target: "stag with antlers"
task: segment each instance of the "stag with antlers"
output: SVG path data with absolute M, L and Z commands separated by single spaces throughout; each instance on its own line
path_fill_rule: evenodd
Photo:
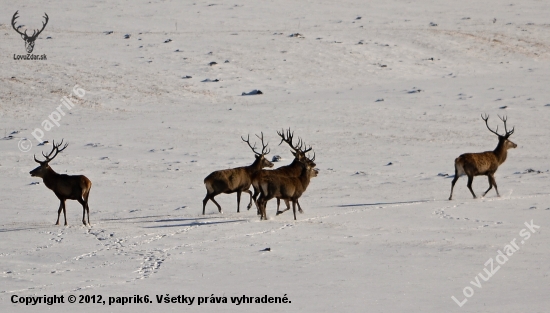
M 74 175 L 58 174 L 47 164 L 54 159 L 58 154 L 66 149 L 68 145 L 68 142 L 60 149 L 63 143 L 63 139 L 60 144 L 55 144 L 54 140 L 52 151 L 46 156 L 42 151 L 45 161 L 39 161 L 34 155 L 34 160 L 41 165 L 29 172 L 32 177 L 41 177 L 46 187 L 53 191 L 60 201 L 60 206 L 58 212 L 58 217 L 55 225 L 59 225 L 59 222 L 61 211 L 63 211 L 65 222 L 64 226 L 67 226 L 66 209 L 66 200 L 76 200 L 83 206 L 83 216 L 82 221 L 85 226 L 86 224 L 86 212 L 88 216 L 88 225 L 90 225 L 88 200 L 89 194 L 92 184 L 90 180 L 84 175 Z
M 319 171 L 313 169 L 316 165 L 315 163 L 306 157 L 306 153 L 312 150 L 311 146 L 308 148 L 300 138 L 295 146 L 293 142 L 294 133 L 289 128 L 286 132 L 286 137 L 285 135 L 285 131 L 277 132 L 277 133 L 281 138 L 280 146 L 284 141 L 290 146 L 294 159 L 292 163 L 288 165 L 280 167 L 274 170 L 263 170 L 256 173 L 252 179 L 252 184 L 254 191 L 253 198 L 257 208 L 258 215 L 262 214 L 257 202 L 260 191 L 259 185 L 261 181 L 267 177 L 275 175 L 287 177 L 299 177 L 302 172 L 303 167 L 301 163 L 305 162 L 309 162 L 310 166 L 315 173 L 312 177 L 316 177 Z M 281 198 L 277 198 L 277 215 L 278 215 L 290 209 L 289 200 L 285 200 L 286 205 L 286 209 L 282 211 L 279 210 Z M 304 213 L 298 201 L 299 213 Z M 250 209 L 249 205 L 248 209 Z
M 249 207 L 251 206 L 252 200 L 252 193 L 249 189 L 252 181 L 251 177 L 257 172 L 266 167 L 273 167 L 273 163 L 266 159 L 265 157 L 270 151 L 267 147 L 268 144 L 264 144 L 263 133 L 261 133 L 261 136 L 255 135 L 261 140 L 262 146 L 261 152 L 256 152 L 256 144 L 251 145 L 249 139 L 249 134 L 246 140 L 242 137 L 240 138 L 245 141 L 255 154 L 255 160 L 252 164 L 248 166 L 216 171 L 207 176 L 204 180 L 204 183 L 207 190 L 207 193 L 203 201 L 203 216 L 205 213 L 205 207 L 209 199 L 218 207 L 219 213 L 223 213 L 221 207 L 214 199 L 215 196 L 222 193 L 229 194 L 236 192 L 237 194 L 237 212 L 240 212 L 240 200 L 242 191 L 250 195 L 250 200 Z
M 48 14 L 44 13 L 46 15 L 44 16 L 45 22 L 44 21 L 43 24 L 42 29 L 38 30 L 33 30 L 33 33 L 30 37 L 27 33 L 26 29 L 24 33 L 20 32 L 18 27 L 16 27 L 16 20 L 19 16 L 17 15 L 19 11 L 16 11 L 13 16 L 12 19 L 11 24 L 13 28 L 17 33 L 21 35 L 22 39 L 25 41 L 25 45 L 27 53 L 32 53 L 34 48 L 35 42 L 35 41 L 40 34 L 45 28 L 49 20 Z
M 455 184 L 459 177 L 464 174 L 468 176 L 468 181 L 467 186 L 475 199 L 477 197 L 472 189 L 472 184 L 474 176 L 486 175 L 488 177 L 489 187 L 483 194 L 484 197 L 492 188 L 494 186 L 498 196 L 500 197 L 494 175 L 500 165 L 505 162 L 507 155 L 507 149 L 517 148 L 517 145 L 508 139 L 514 132 L 514 128 L 510 131 L 507 130 L 506 122 L 507 120 L 506 116 L 502 117 L 498 116 L 504 124 L 505 134 L 503 135 L 498 134 L 498 128 L 494 131 L 488 126 L 488 115 L 482 116 L 489 131 L 498 136 L 498 146 L 492 151 L 488 151 L 480 153 L 467 153 L 462 155 L 455 159 L 455 175 L 452 184 L 449 200 L 452 200 L 453 190 Z
M 300 161 L 301 169 L 301 174 L 297 177 L 291 177 L 276 175 L 265 177 L 262 178 L 259 183 L 260 195 L 257 202 L 261 212 L 261 220 L 267 219 L 266 210 L 266 205 L 269 200 L 275 197 L 285 200 L 291 201 L 293 206 L 294 220 L 296 220 L 296 205 L 298 204 L 298 200 L 306 190 L 312 177 L 316 176 L 318 172 L 314 170 L 312 164 L 314 164 L 315 154 L 314 154 L 313 158 Z

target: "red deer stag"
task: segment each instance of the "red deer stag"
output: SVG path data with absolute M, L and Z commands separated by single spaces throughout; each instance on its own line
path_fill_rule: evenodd
M 252 181 L 251 178 L 253 174 L 265 167 L 273 167 L 273 163 L 266 159 L 265 157 L 271 150 L 266 150 L 267 146 L 264 142 L 262 132 L 261 137 L 256 135 L 262 141 L 262 150 L 260 154 L 256 150 L 256 145 L 252 146 L 249 141 L 249 135 L 246 141 L 242 136 L 241 139 L 246 142 L 255 154 L 255 160 L 251 165 L 244 167 L 240 167 L 232 169 L 221 170 L 213 172 L 204 179 L 204 183 L 207 190 L 207 193 L 203 201 L 203 216 L 205 213 L 205 209 L 206 203 L 210 200 L 217 206 L 220 213 L 222 213 L 221 206 L 215 201 L 214 197 L 219 194 L 222 193 L 230 194 L 236 192 L 237 194 L 237 212 L 240 212 L 240 200 L 242 191 L 250 195 L 250 201 L 249 206 L 251 206 L 252 200 L 252 193 L 249 189 Z
M 507 131 L 506 123 L 507 119 L 506 116 L 500 118 L 504 124 L 505 135 L 498 135 L 498 125 L 496 131 L 494 131 L 488 126 L 488 114 L 484 117 L 482 114 L 482 119 L 484 120 L 487 127 L 492 133 L 498 136 L 498 144 L 494 151 L 488 151 L 480 153 L 467 153 L 462 155 L 455 159 L 455 175 L 452 184 L 449 200 L 452 200 L 453 189 L 456 182 L 460 176 L 466 174 L 468 177 L 468 181 L 467 186 L 475 200 L 476 196 L 472 188 L 472 184 L 474 176 L 486 175 L 488 177 L 489 187 L 482 196 L 485 196 L 490 189 L 494 186 L 498 196 L 500 197 L 494 175 L 500 165 L 505 162 L 507 155 L 507 150 L 518 146 L 507 138 L 515 132 L 513 127 L 511 131 Z
M 284 130 L 276 133 L 282 138 L 279 145 L 285 142 L 290 146 L 293 151 L 290 152 L 294 155 L 294 159 L 292 163 L 288 165 L 280 167 L 274 170 L 263 170 L 256 173 L 252 179 L 252 184 L 254 191 L 253 198 L 260 216 L 261 213 L 257 201 L 257 199 L 260 193 L 259 182 L 265 177 L 272 175 L 276 175 L 288 177 L 299 177 L 302 171 L 302 167 L 301 162 L 309 162 L 312 168 L 317 165 L 306 157 L 306 153 L 313 149 L 310 147 L 303 150 L 303 143 L 300 138 L 297 145 L 293 145 L 293 138 L 294 134 L 289 128 L 286 133 L 286 137 Z M 289 201 L 285 199 L 287 209 L 283 211 L 279 211 L 280 203 L 280 198 L 277 198 L 277 215 L 290 209 Z M 300 213 L 303 213 L 303 211 L 298 203 Z M 250 209 L 249 205 L 248 209 Z
M 298 200 L 306 190 L 312 177 L 316 176 L 318 172 L 312 168 L 312 164 L 315 158 L 315 153 L 313 158 L 308 161 L 305 160 L 301 162 L 302 170 L 299 177 L 287 177 L 279 175 L 276 175 L 265 177 L 259 182 L 260 194 L 258 202 L 261 212 L 261 220 L 267 219 L 266 210 L 266 205 L 269 200 L 275 197 L 285 200 L 291 200 L 293 206 L 294 220 L 296 220 L 296 207 Z
M 65 202 L 67 199 L 72 200 L 77 200 L 83 207 L 83 216 L 82 221 L 85 226 L 86 224 L 86 212 L 88 215 L 88 225 L 90 225 L 88 200 L 89 194 L 92 184 L 90 180 L 84 175 L 74 175 L 58 174 L 47 164 L 54 159 L 58 153 L 66 149 L 68 145 L 68 142 L 60 150 L 59 148 L 63 143 L 63 139 L 61 143 L 56 145 L 54 140 L 52 151 L 46 156 L 42 151 L 42 155 L 45 157 L 45 161 L 38 161 L 34 155 L 34 160 L 41 165 L 30 172 L 30 175 L 34 177 L 41 177 L 45 185 L 54 192 L 60 201 L 60 206 L 58 212 L 58 217 L 55 225 L 59 225 L 59 222 L 61 211 L 63 211 L 65 222 L 64 226 L 67 226 L 66 210 L 66 206 Z

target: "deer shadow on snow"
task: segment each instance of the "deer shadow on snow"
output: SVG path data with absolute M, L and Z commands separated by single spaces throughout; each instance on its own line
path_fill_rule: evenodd
M 352 204 L 348 204 L 336 205 L 333 207 L 352 207 L 371 206 L 386 205 L 405 204 L 409 204 L 424 203 L 432 201 L 433 200 L 414 200 L 412 201 L 406 201 L 386 202 L 378 202 L 370 203 Z
M 145 226 L 142 228 L 160 228 L 181 227 L 201 226 L 205 226 L 210 225 L 223 224 L 241 222 L 245 222 L 249 221 L 246 219 L 232 220 L 226 221 L 204 222 L 199 222 L 195 221 L 196 219 L 186 219 L 188 220 L 195 220 L 193 222 L 181 224 L 169 224 L 154 226 Z M 156 222 L 162 222 L 177 221 L 179 220 L 161 220 Z

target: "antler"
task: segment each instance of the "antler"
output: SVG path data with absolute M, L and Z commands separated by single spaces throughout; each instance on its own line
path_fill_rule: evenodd
M 254 143 L 254 147 L 250 144 L 249 139 L 249 134 L 246 141 L 241 135 L 241 139 L 248 144 L 248 145 L 252 150 L 255 154 L 260 155 L 258 154 L 260 153 L 256 152 L 255 147 L 256 146 Z
M 264 155 L 269 154 L 270 150 L 265 151 L 268 145 L 268 143 L 266 144 L 264 144 L 263 136 L 263 132 L 261 132 L 261 137 L 256 134 L 257 137 L 261 140 L 262 144 L 262 153 L 260 154 Z
M 45 22 L 43 22 L 43 26 L 42 29 L 35 34 L 33 30 L 33 35 L 30 37 L 35 37 L 39 35 L 45 28 L 49 20 L 49 18 L 47 14 L 45 13 L 44 19 L 45 17 Z
M 281 132 L 277 131 L 277 133 L 281 138 L 281 142 L 278 144 L 280 145 L 284 142 L 285 142 L 296 152 L 298 152 L 300 150 L 301 146 L 301 140 L 299 140 L 299 142 L 297 146 L 294 146 L 292 142 L 293 140 L 293 138 L 294 132 L 291 132 L 290 128 L 287 130 L 286 137 L 283 129 Z
M 483 113 L 481 116 L 482 118 L 485 122 L 487 127 L 491 132 L 500 137 L 501 136 L 497 133 L 498 131 L 498 124 L 496 130 L 497 131 L 494 131 L 490 128 L 488 124 L 488 120 L 489 116 L 486 114 L 484 118 Z
M 312 146 L 309 146 L 309 149 L 307 146 L 305 143 L 305 141 L 304 143 L 300 137 L 299 141 L 300 145 L 300 149 L 304 154 L 312 150 Z M 304 150 L 302 150 L 302 142 L 303 144 L 306 149 Z
M 507 138 L 511 135 L 513 134 L 515 127 L 513 127 L 511 131 L 507 131 L 506 120 L 507 122 L 507 118 L 508 117 L 504 116 L 503 117 L 497 116 L 503 121 L 506 134 L 505 133 L 504 137 Z
M 16 19 L 20 16 L 17 16 L 18 12 L 19 11 L 16 11 L 13 16 L 12 19 L 11 23 L 13 28 L 14 28 L 15 31 L 21 35 L 27 36 L 26 33 L 22 33 L 16 28 L 15 23 Z
M 283 143 L 281 142 L 285 142 L 296 152 L 301 152 L 305 154 L 305 153 L 312 150 L 312 147 L 307 148 L 307 145 L 303 142 L 301 138 L 299 138 L 297 146 L 292 143 L 293 139 L 294 132 L 290 132 L 290 127 L 287 131 L 286 137 L 285 138 L 284 131 L 280 132 L 277 131 L 277 134 L 282 138 L 279 145 Z M 303 146 L 305 146 L 307 150 L 303 150 Z
M 46 156 L 43 151 L 42 153 L 43 157 L 44 155 L 45 161 L 38 161 L 34 155 L 34 160 L 38 163 L 50 162 L 52 160 L 56 157 L 59 152 L 61 152 L 67 148 L 68 144 L 68 143 L 65 144 L 62 149 L 59 149 L 59 148 L 63 143 L 63 138 L 60 144 L 59 142 L 59 144 L 56 145 L 54 140 L 53 142 L 53 146 L 52 151 Z M 51 156 L 55 151 L 55 153 L 52 158 Z
M 247 140 L 245 140 L 241 135 L 241 139 L 249 145 L 249 146 L 256 155 L 265 155 L 269 153 L 271 151 L 269 150 L 268 149 L 266 153 L 265 149 L 266 149 L 268 144 L 264 144 L 263 135 L 263 131 L 261 134 L 261 137 L 257 135 L 256 135 L 262 142 L 262 152 L 260 153 L 259 154 L 256 150 L 256 144 L 254 144 L 254 146 L 251 145 L 249 141 L 249 135 L 247 136 Z
M 45 22 L 43 22 L 43 26 L 41 30 L 35 30 L 33 31 L 33 35 L 29 36 L 27 34 L 27 30 L 23 33 L 19 31 L 15 25 L 16 19 L 20 17 L 18 15 L 17 17 L 18 11 L 16 11 L 13 16 L 11 22 L 12 26 L 17 33 L 28 38 L 33 38 L 38 36 L 45 28 L 49 20 L 49 18 L 47 14 L 45 13 L 44 19 L 45 17 Z
M 503 121 L 505 130 L 505 135 L 499 135 L 498 132 L 498 124 L 496 130 L 496 131 L 491 130 L 488 124 L 488 120 L 489 116 L 487 115 L 483 116 L 483 113 L 481 116 L 482 118 L 485 122 L 487 127 L 491 132 L 500 137 L 508 138 L 514 131 L 514 127 L 511 131 L 507 131 L 506 120 L 507 122 L 507 118 L 506 116 L 500 117 L 498 114 L 497 116 Z

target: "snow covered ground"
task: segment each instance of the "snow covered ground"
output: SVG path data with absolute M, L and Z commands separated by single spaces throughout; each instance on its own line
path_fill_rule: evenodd
M 0 113 L 0 216 L 0 311 L 5 312 L 75 312 L 143 312 L 147 311 L 266 312 L 548 312 L 549 292 L 550 224 L 549 160 L 550 102 L 548 91 L 550 64 L 550 3 L 543 1 L 379 1 L 141 1 L 64 1 L 41 3 L 26 1 L 0 3 L 1 56 Z M 280 145 L 276 130 L 289 127 L 315 149 L 319 172 L 300 201 L 305 212 L 294 222 L 291 211 L 275 217 L 275 201 L 268 202 L 268 221 L 260 221 L 254 210 L 246 211 L 247 195 L 241 200 L 241 213 L 236 213 L 236 195 L 218 195 L 224 215 L 210 202 L 202 216 L 203 179 L 214 170 L 249 165 L 254 156 L 240 136 L 264 133 L 273 154 L 284 158 L 276 167 L 292 162 L 288 146 Z M 516 128 L 510 139 L 518 145 L 495 175 L 502 198 L 493 190 L 483 199 L 472 199 L 464 177 L 456 184 L 453 202 L 448 200 L 454 159 L 463 153 L 494 150 L 498 139 L 487 130 L 479 114 L 490 114 L 489 125 L 504 130 L 497 114 L 508 116 L 508 125 Z M 67 201 L 68 227 L 54 225 L 59 200 L 29 171 L 37 166 L 32 155 L 50 151 L 51 145 L 40 146 L 31 133 L 40 127 L 46 140 L 69 141 L 69 147 L 50 164 L 58 173 L 85 174 L 93 183 L 90 196 L 91 227 L 81 226 L 81 206 L 75 201 Z M 149 295 L 153 304 L 65 304 L 28 306 L 12 303 L 13 297 L 76 296 L 128 297 Z M 14 60 L 12 55 L 25 54 L 24 42 L 10 25 L 12 14 L 19 10 L 18 24 L 33 30 L 41 26 L 44 11 L 50 16 L 48 24 L 36 43 L 33 54 L 47 54 L 47 61 Z M 78 84 L 86 92 L 49 132 L 41 126 Z M 228 298 L 228 304 L 157 304 L 156 295 Z M 288 297 L 290 304 L 231 304 L 231 297 Z M 514 239 L 519 248 L 501 266 L 499 254 Z M 486 176 L 474 178 L 474 190 L 480 195 L 488 186 Z M 34 146 L 27 153 L 17 148 L 23 137 Z M 241 95 L 259 89 L 263 95 Z M 484 282 L 492 267 L 494 275 Z

